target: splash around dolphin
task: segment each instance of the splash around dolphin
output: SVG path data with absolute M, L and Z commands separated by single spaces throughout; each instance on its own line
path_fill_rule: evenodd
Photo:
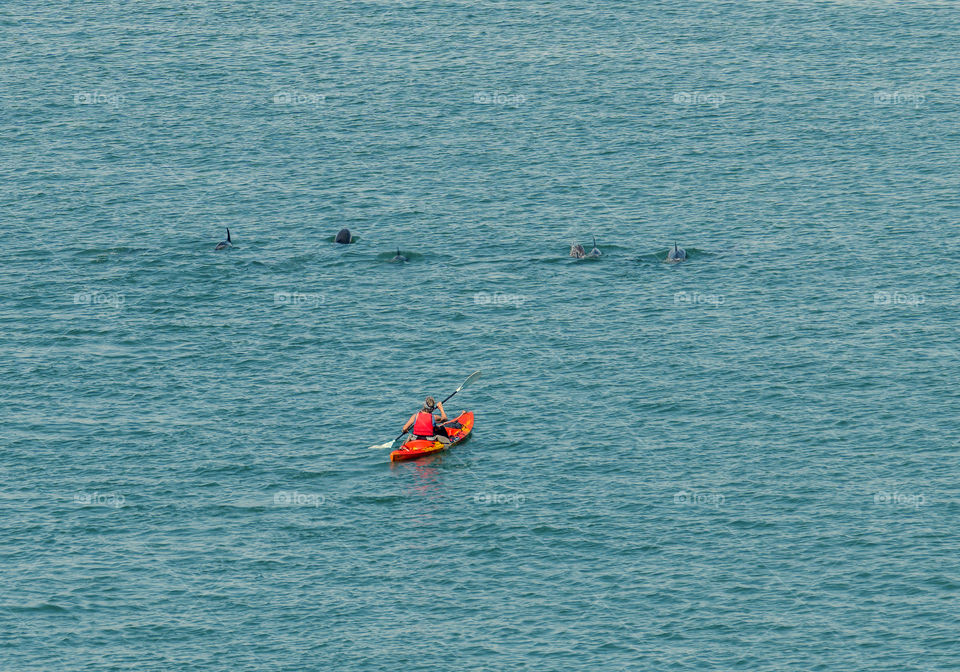
M 675 242 L 673 249 L 668 251 L 665 261 L 669 263 L 678 263 L 687 259 L 687 253 L 683 248 L 679 248 Z
M 226 239 L 218 243 L 214 249 L 217 250 L 223 250 L 232 247 L 232 243 L 231 236 L 229 228 L 226 228 L 227 235 Z
M 569 256 L 576 259 L 595 258 L 602 256 L 602 253 L 597 246 L 595 236 L 593 236 L 593 247 L 589 253 L 586 252 L 584 247 L 580 244 L 575 242 L 571 244 Z
M 348 244 L 352 242 L 352 238 L 350 230 L 346 228 L 343 228 L 337 233 L 335 238 L 335 242 L 339 244 Z

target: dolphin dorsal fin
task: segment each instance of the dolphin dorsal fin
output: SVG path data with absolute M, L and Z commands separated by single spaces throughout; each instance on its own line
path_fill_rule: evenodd
M 674 251 L 676 252 L 678 251 L 678 247 L 676 242 L 675 241 Z
M 231 236 L 229 228 L 226 229 L 227 233 L 227 242 L 232 242 L 231 240 Z
M 401 256 L 399 246 L 397 249 L 397 255 L 398 257 Z
M 596 249 L 596 239 L 594 234 L 593 239 L 593 248 Z

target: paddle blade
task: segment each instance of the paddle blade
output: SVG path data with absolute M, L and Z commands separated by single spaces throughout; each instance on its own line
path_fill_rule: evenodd
M 444 399 L 441 403 L 445 403 L 470 383 L 474 381 L 479 377 L 481 372 L 478 370 L 472 374 L 452 393 Z
M 407 435 L 407 432 L 403 432 L 392 441 L 381 444 L 370 446 L 370 449 L 379 449 L 381 450 L 393 448 L 395 446 Z
M 458 391 L 461 390 L 473 382 L 480 377 L 481 371 L 479 370 L 469 376 L 464 382 L 458 389 Z

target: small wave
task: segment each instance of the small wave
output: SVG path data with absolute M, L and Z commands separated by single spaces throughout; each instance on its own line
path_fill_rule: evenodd
M 415 252 L 409 252 L 401 249 L 400 254 L 406 258 L 408 262 L 418 261 L 423 259 L 425 255 Z M 379 253 L 376 257 L 378 261 L 384 261 L 391 262 L 397 254 L 397 251 Z
M 150 251 L 151 248 L 122 246 L 117 247 L 80 249 L 73 252 L 73 257 L 92 257 L 116 255 L 119 256 L 126 256 L 145 253 Z
M 33 605 L 0 605 L 0 610 L 7 610 L 16 613 L 66 613 L 70 610 L 61 606 L 48 603 L 42 603 Z

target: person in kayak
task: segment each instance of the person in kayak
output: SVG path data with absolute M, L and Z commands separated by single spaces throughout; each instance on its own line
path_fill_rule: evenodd
M 402 429 L 405 434 L 411 427 L 415 439 L 428 439 L 434 436 L 443 443 L 449 443 L 448 435 L 442 424 L 449 421 L 441 403 L 436 403 L 433 397 L 428 396 L 422 409 L 412 415 Z M 439 420 L 433 414 L 436 407 L 440 413 Z

